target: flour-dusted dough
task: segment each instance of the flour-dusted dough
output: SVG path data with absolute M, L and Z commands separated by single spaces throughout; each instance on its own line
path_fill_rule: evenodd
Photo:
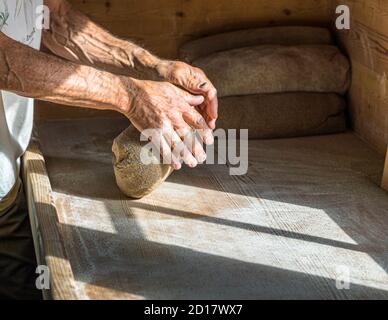
M 330 31 L 326 28 L 302 26 L 278 26 L 276 27 L 257 28 L 251 29 L 234 31 L 210 36 L 191 41 L 185 44 L 180 48 L 179 55 L 181 59 L 190 63 L 199 58 L 217 52 L 249 46 L 264 45 L 314 45 L 318 44 L 329 45 L 334 43 Z
M 345 114 L 346 104 L 343 98 L 336 94 L 312 93 L 281 93 L 277 94 L 268 94 L 220 98 L 219 117 L 216 127 L 224 129 L 249 129 L 249 139 L 275 138 L 282 138 L 322 134 L 337 133 L 342 132 L 346 130 L 346 119 Z
M 266 45 L 262 46 L 248 47 L 216 53 L 194 61 L 193 64 L 203 69 L 217 89 L 220 97 L 242 95 L 287 92 L 326 92 L 344 94 L 350 86 L 350 65 L 348 60 L 337 47 L 327 45 L 305 46 L 284 46 Z
M 113 142 L 112 150 L 114 155 L 113 159 L 113 163 L 116 180 L 118 186 L 123 193 L 129 197 L 139 199 L 149 194 L 154 190 L 162 183 L 166 180 L 173 170 L 170 165 L 160 164 L 152 164 L 146 165 L 141 162 L 141 151 L 143 146 L 147 144 L 147 142 L 140 142 L 140 133 L 132 126 L 121 133 Z

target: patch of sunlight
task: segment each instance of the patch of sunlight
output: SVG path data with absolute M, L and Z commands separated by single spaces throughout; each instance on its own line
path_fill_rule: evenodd
M 164 206 L 178 210 L 189 212 L 193 212 L 200 204 L 194 201 L 190 209 L 190 197 L 194 197 L 198 193 L 205 194 L 210 198 L 207 202 L 207 206 L 211 211 L 213 220 L 222 219 L 229 222 L 235 222 L 236 225 L 243 224 L 250 224 L 252 228 L 257 227 L 273 228 L 275 230 L 282 230 L 286 233 L 288 232 L 299 233 L 301 236 L 306 235 L 334 241 L 338 241 L 348 244 L 357 245 L 357 242 L 344 231 L 331 216 L 327 214 L 326 210 L 296 203 L 301 199 L 295 198 L 293 203 L 269 199 L 270 197 L 279 198 L 276 194 L 266 194 L 266 198 L 252 196 L 232 193 L 228 194 L 222 191 L 216 190 L 205 190 L 200 187 L 179 184 L 170 182 L 167 182 L 155 193 L 169 200 L 165 202 Z M 229 207 L 220 207 L 219 203 L 230 204 Z M 207 216 L 207 211 L 202 213 Z M 282 232 L 277 232 L 280 237 Z
M 76 281 L 76 287 L 78 288 L 77 293 L 77 298 L 83 300 L 81 299 L 91 300 L 89 299 L 106 300 L 144 300 L 147 299 L 143 296 L 125 291 L 118 288 L 117 287 L 113 288 L 107 285 L 106 286 L 98 284 L 90 283 L 86 282 Z
M 112 210 L 108 210 L 104 201 L 99 201 L 89 199 L 84 197 L 70 196 L 62 194 L 60 196 L 56 196 L 54 191 L 55 204 L 61 221 L 60 222 L 70 226 L 108 233 L 117 234 L 117 230 L 112 220 L 111 214 L 115 214 Z M 122 209 L 119 206 L 117 210 Z
M 344 243 L 357 245 L 357 242 L 345 232 L 339 224 L 327 213 L 325 209 L 316 208 L 309 206 L 292 203 L 283 202 L 267 199 L 262 199 L 252 198 L 252 206 L 257 214 L 267 217 L 265 218 L 266 226 L 276 228 L 291 232 L 297 232 L 305 235 L 319 237 L 324 239 L 343 242 Z

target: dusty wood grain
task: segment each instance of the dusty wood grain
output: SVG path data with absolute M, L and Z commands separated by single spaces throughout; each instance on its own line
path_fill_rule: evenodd
M 43 292 L 45 299 L 71 299 L 75 298 L 75 288 L 73 285 L 73 276 L 70 265 L 64 250 L 58 224 L 56 207 L 53 202 L 51 186 L 47 173 L 44 158 L 40 150 L 37 142 L 32 142 L 29 147 L 23 158 L 24 177 L 31 223 L 38 264 L 48 266 L 50 274 L 50 290 L 44 290 Z
M 351 134 L 281 140 L 251 141 L 249 149 L 249 170 L 246 176 L 230 176 L 227 165 L 206 165 L 193 170 L 185 169 L 172 175 L 163 185 L 150 196 L 138 201 L 129 200 L 120 193 L 114 181 L 110 149 L 114 137 L 129 124 L 125 120 L 90 120 L 84 121 L 48 122 L 40 126 L 42 149 L 45 156 L 58 216 L 59 230 L 74 275 L 77 299 L 143 299 L 270 298 L 311 299 L 388 298 L 387 254 L 388 196 L 380 187 L 384 159 Z M 350 270 L 350 290 L 336 290 L 336 278 L 344 266 Z

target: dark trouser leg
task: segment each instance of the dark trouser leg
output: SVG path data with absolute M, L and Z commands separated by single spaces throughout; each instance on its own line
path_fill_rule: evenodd
M 37 290 L 35 285 L 35 281 L 38 275 L 35 274 L 36 268 L 36 262 L 29 218 L 24 196 L 23 188 L 21 187 L 18 198 L 14 205 L 5 212 L 0 213 L 0 299 L 42 299 L 41 291 Z

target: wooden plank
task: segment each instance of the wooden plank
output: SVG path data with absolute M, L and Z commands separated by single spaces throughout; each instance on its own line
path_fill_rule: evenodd
M 73 281 L 73 276 L 70 265 L 65 253 L 58 228 L 57 213 L 53 200 L 51 187 L 47 173 L 44 158 L 36 141 L 33 140 L 23 158 L 24 179 L 26 190 L 29 211 L 33 234 L 35 248 L 38 264 L 48 266 L 50 275 L 50 290 L 44 290 L 43 295 L 45 299 L 74 299 L 75 295 Z
M 388 298 L 388 288 L 386 251 L 388 220 L 388 197 L 380 187 L 384 159 L 352 134 L 265 141 L 251 141 L 249 145 L 249 172 L 243 176 L 230 176 L 226 165 L 205 165 L 192 170 L 186 168 L 173 174 L 153 195 L 141 200 L 131 200 L 124 197 L 115 184 L 111 160 L 111 146 L 113 138 L 129 124 L 125 121 L 112 119 L 89 119 L 58 122 L 47 122 L 39 126 L 42 148 L 46 159 L 57 215 L 58 231 L 74 276 L 76 299 L 134 299 L 279 298 L 306 299 Z M 338 274 L 344 267 L 350 272 L 350 290 L 338 290 L 335 285 Z
M 380 153 L 384 155 L 386 150 L 388 130 L 387 126 L 388 100 L 386 94 L 388 91 L 388 81 L 385 81 L 385 76 L 377 73 L 353 59 L 352 64 L 352 75 L 353 79 L 351 87 L 348 94 L 348 101 L 350 113 L 350 118 L 355 131 L 366 141 L 370 144 Z
M 335 30 L 339 41 L 350 57 L 353 69 L 352 82 L 352 86 L 349 93 L 349 98 L 352 123 L 355 131 L 365 140 L 371 144 L 382 154 L 384 154 L 388 143 L 388 57 L 388 2 L 377 0 L 346 0 L 342 1 L 332 0 L 332 11 L 334 15 L 335 5 L 348 5 L 350 9 L 351 19 L 351 25 L 350 30 Z
M 388 148 L 387 151 L 385 164 L 385 167 L 383 177 L 382 184 L 383 190 L 384 188 L 387 192 L 388 190 Z

